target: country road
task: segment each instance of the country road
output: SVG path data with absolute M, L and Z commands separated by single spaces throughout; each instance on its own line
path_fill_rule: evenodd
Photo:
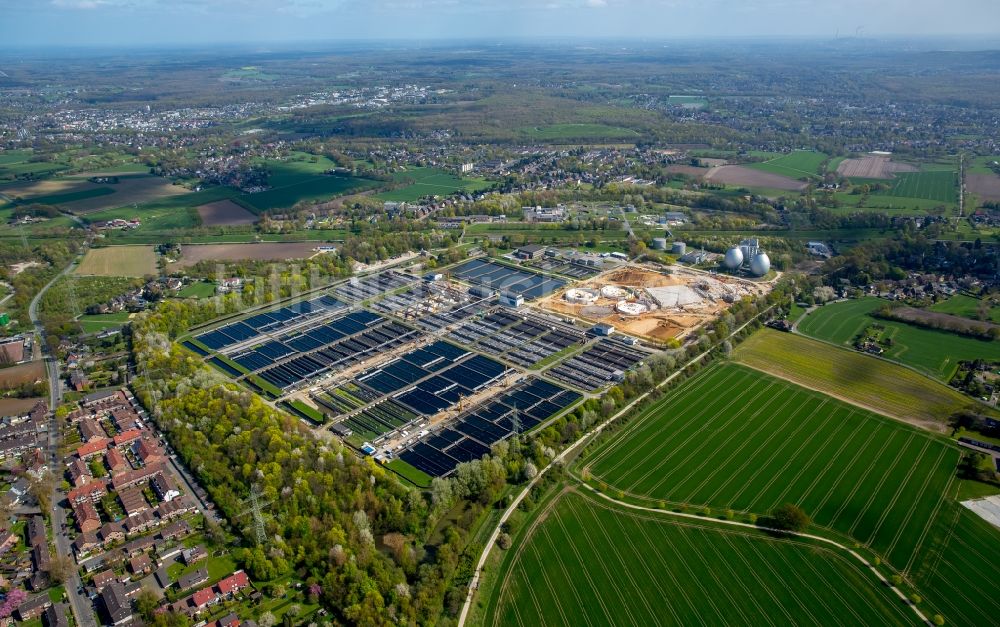
M 36 345 L 41 349 L 49 384 L 49 467 L 58 480 L 63 466 L 59 454 L 61 433 L 55 412 L 62 400 L 61 378 L 58 359 L 51 352 L 45 340 L 46 336 L 44 326 L 38 314 L 38 306 L 46 291 L 61 278 L 74 269 L 80 257 L 77 257 L 38 292 L 30 303 L 28 311 L 36 337 Z M 76 593 L 82 584 L 74 561 L 73 568 L 66 582 L 66 591 L 75 619 L 75 624 L 84 627 L 97 627 L 90 601 L 86 596 Z M 56 546 L 56 552 L 58 556 L 72 559 L 71 545 L 66 528 L 66 511 L 61 505 L 61 496 L 57 488 L 58 482 L 54 480 L 51 500 L 52 514 L 51 519 Z

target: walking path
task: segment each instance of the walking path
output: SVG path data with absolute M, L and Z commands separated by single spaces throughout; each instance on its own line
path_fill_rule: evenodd
M 868 569 L 878 578 L 881 583 L 895 593 L 898 598 L 911 608 L 921 622 L 929 625 L 933 624 L 928 618 L 917 606 L 913 604 L 901 590 L 895 586 L 870 562 L 854 550 L 834 540 L 825 537 L 807 533 L 793 532 L 770 528 L 744 522 L 712 518 L 711 522 L 727 525 L 784 534 L 800 538 L 804 538 L 828 544 L 846 552 Z M 650 512 L 684 518 L 705 521 L 705 517 L 694 514 L 685 513 L 636 505 L 618 500 L 598 491 L 588 484 L 581 484 L 596 495 L 620 507 L 641 511 Z
M 689 367 L 705 358 L 714 349 L 710 349 L 693 358 L 653 388 L 639 396 L 619 411 L 601 423 L 588 434 L 567 447 L 539 472 L 514 499 L 510 505 L 504 512 L 486 543 L 477 565 L 464 603 L 458 621 L 458 627 L 463 627 L 467 619 L 475 592 L 478 588 L 480 578 L 486 562 L 501 532 L 502 527 L 535 485 L 555 465 L 560 464 L 575 450 L 591 440 L 613 422 L 626 415 L 653 393 L 675 379 Z M 733 337 L 759 318 L 772 310 L 774 306 L 772 305 L 749 320 L 733 331 L 726 339 Z

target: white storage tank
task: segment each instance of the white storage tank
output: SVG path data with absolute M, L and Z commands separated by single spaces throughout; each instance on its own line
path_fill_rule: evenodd
M 764 276 L 770 271 L 770 260 L 766 253 L 759 253 L 752 259 L 750 268 L 752 273 L 757 276 Z
M 744 256 L 742 250 L 738 247 L 733 247 L 726 252 L 724 261 L 724 265 L 729 269 L 734 270 L 740 267 L 744 261 Z
M 659 237 L 661 238 L 653 238 L 652 242 L 653 244 L 653 249 L 661 251 L 665 251 L 667 247 L 667 243 L 666 238 Z

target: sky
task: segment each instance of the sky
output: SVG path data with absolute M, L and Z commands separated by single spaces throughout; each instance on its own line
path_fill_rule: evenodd
M 906 36 L 1000 36 L 1000 0 L 737 0 L 0 0 L 0 46 L 12 47 L 168 45 L 172 44 L 253 43 L 374 39 L 454 40 L 566 37 L 663 39 L 721 37 L 767 37 Z

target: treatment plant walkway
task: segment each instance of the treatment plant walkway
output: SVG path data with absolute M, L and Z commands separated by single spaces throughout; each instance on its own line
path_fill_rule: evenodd
M 487 541 L 475 569 L 459 618 L 458 627 L 465 625 L 483 569 L 491 551 L 497 541 L 502 527 L 540 479 L 556 464 L 561 464 L 573 452 L 582 445 L 590 441 L 612 423 L 628 413 L 653 393 L 669 383 L 682 374 L 686 369 L 704 359 L 716 347 L 713 347 L 696 356 L 648 391 L 637 397 L 622 409 L 605 420 L 586 435 L 568 446 L 544 467 L 537 474 L 512 501 L 509 507 L 505 510 Z M 746 327 L 774 309 L 774 304 L 747 321 L 728 335 L 727 340 L 742 332 Z

